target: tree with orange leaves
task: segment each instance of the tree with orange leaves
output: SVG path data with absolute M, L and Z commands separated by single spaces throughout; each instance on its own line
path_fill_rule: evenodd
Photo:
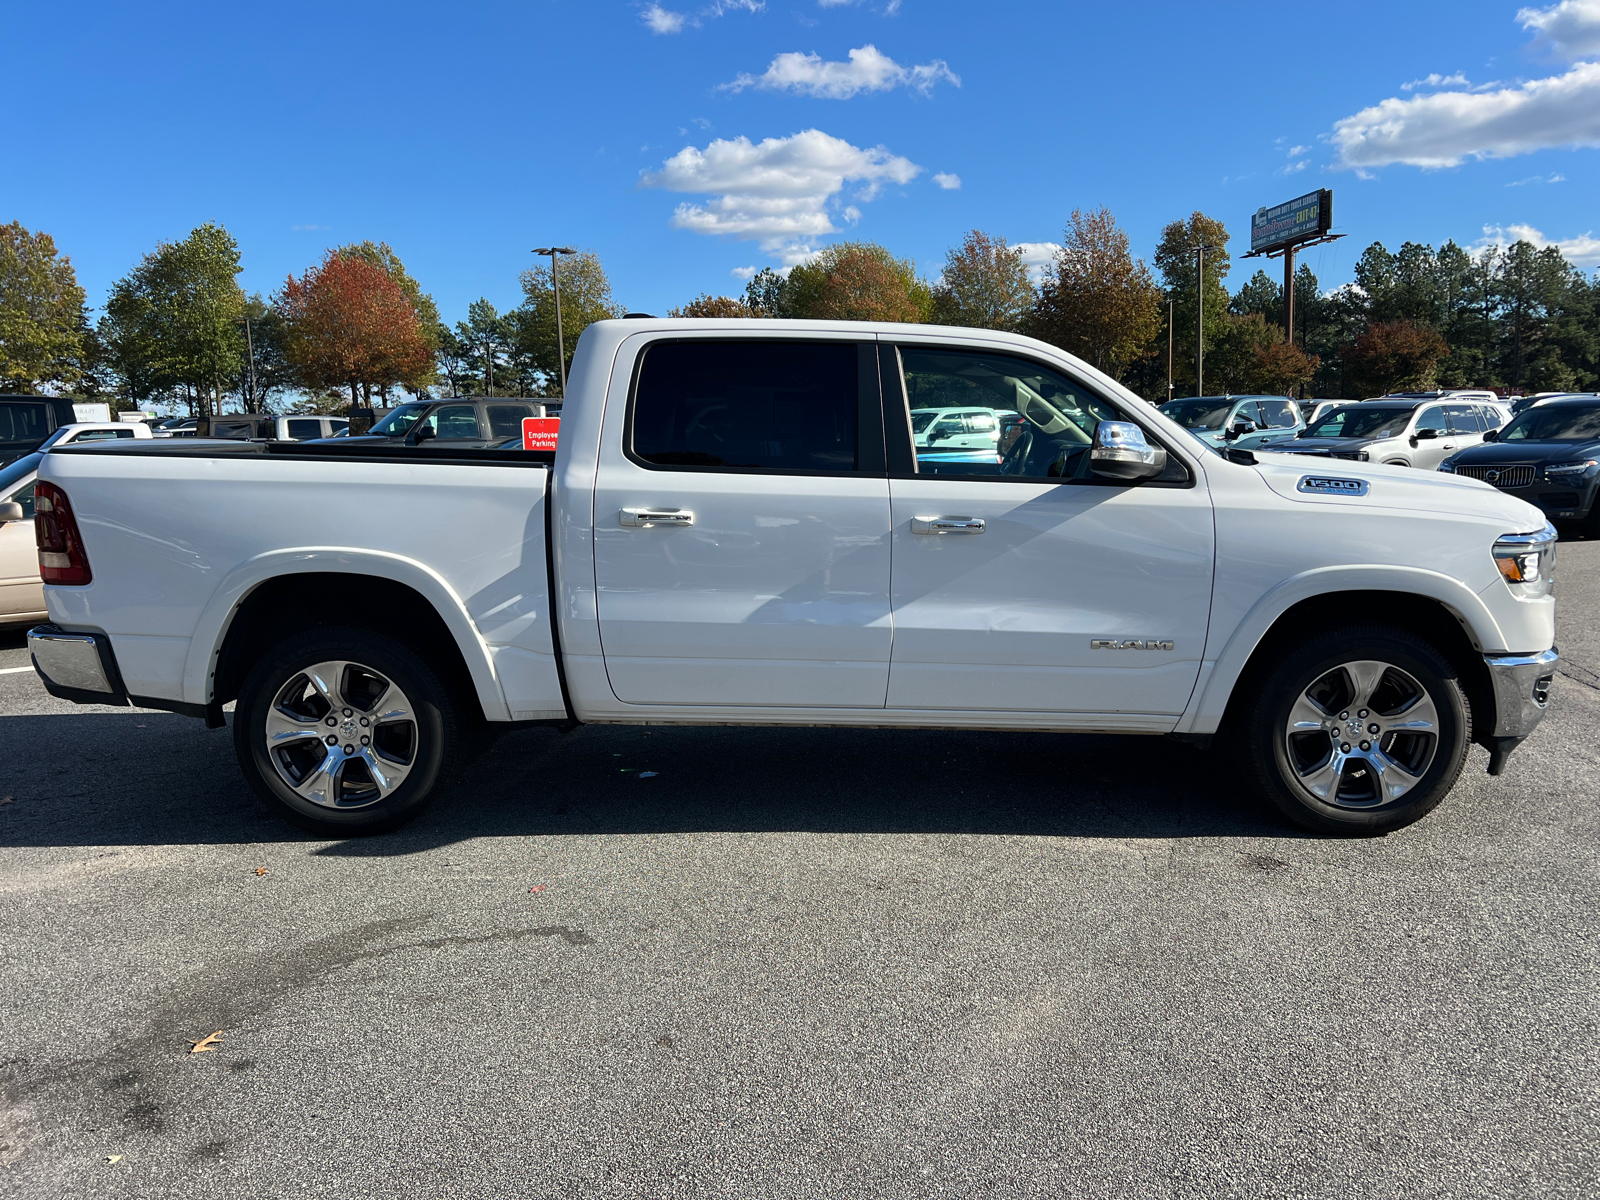
M 302 280 L 290 275 L 274 304 L 285 322 L 285 352 L 300 385 L 310 390 L 349 388 L 352 407 L 371 400 L 372 389 L 401 384 L 421 385 L 430 373 L 433 354 L 414 303 L 386 271 L 363 258 L 330 250 L 321 265 L 306 272 Z

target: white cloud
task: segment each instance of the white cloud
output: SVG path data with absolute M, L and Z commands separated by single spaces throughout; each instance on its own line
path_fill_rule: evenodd
M 701 9 L 693 16 L 663 8 L 658 0 L 653 0 L 641 13 L 641 19 L 655 34 L 678 34 L 687 25 L 699 26 L 703 20 L 720 17 L 731 11 L 759 12 L 764 10 L 764 0 L 716 0 Z
M 755 276 L 759 271 L 758 267 L 751 265 L 752 266 L 735 267 L 730 271 L 730 275 L 741 280 L 747 281 Z
M 1411 91 L 1421 88 L 1469 88 L 1473 86 L 1464 74 L 1457 72 L 1448 76 L 1432 73 L 1420 79 L 1413 80 L 1401 85 L 1401 91 Z
M 802 262 L 814 254 L 813 239 L 836 231 L 832 214 L 851 224 L 861 217 L 855 205 L 839 207 L 838 197 L 848 183 L 862 185 L 851 199 L 864 203 L 875 198 L 885 183 L 908 183 L 924 170 L 904 157 L 893 155 L 883 145 L 865 150 L 813 128 L 784 138 L 768 138 L 756 144 L 745 137 L 713 140 L 703 151 L 691 145 L 665 161 L 659 171 L 642 176 L 644 186 L 711 196 L 705 204 L 683 203 L 675 209 L 672 226 L 711 235 L 728 235 L 747 240 L 757 240 L 763 249 L 788 264 Z
M 658 3 L 653 3 L 641 13 L 641 20 L 656 34 L 676 34 L 682 30 L 686 19 L 683 13 L 666 10 Z
M 849 6 L 861 4 L 864 0 L 818 0 L 819 7 L 828 8 Z M 895 16 L 900 9 L 902 0 L 888 0 L 881 11 L 886 15 Z
M 1600 54 L 1600 0 L 1564 0 L 1546 9 L 1524 8 L 1517 13 L 1517 20 L 1522 27 L 1536 34 L 1535 44 L 1546 47 L 1570 61 Z
M 1600 240 L 1590 232 L 1564 240 L 1548 239 L 1541 231 L 1527 224 L 1513 224 L 1508 226 L 1488 225 L 1483 227 L 1483 236 L 1472 248 L 1478 250 L 1491 247 L 1502 248 L 1518 240 L 1525 241 L 1540 249 L 1552 245 L 1557 246 L 1568 261 L 1579 266 L 1600 266 Z
M 941 172 L 933 175 L 931 179 L 943 190 L 959 190 L 961 186 L 961 180 L 958 174 Z
M 737 92 L 753 87 L 765 90 L 790 91 L 821 98 L 848 99 L 862 92 L 884 91 L 903 86 L 927 96 L 941 80 L 960 87 L 960 80 L 942 59 L 910 67 L 902 67 L 871 44 L 848 51 L 848 61 L 826 61 L 814 53 L 787 52 L 777 55 L 762 76 L 743 73 L 721 88 Z
M 1288 157 L 1293 158 L 1301 156 L 1306 154 L 1310 151 L 1311 147 L 1304 145 L 1295 145 L 1290 148 L 1287 153 Z
M 1579 63 L 1561 75 L 1482 93 L 1448 91 L 1404 99 L 1390 98 L 1336 123 L 1331 137 L 1344 166 L 1362 168 L 1401 163 L 1428 168 L 1454 167 L 1466 158 L 1504 158 L 1545 149 L 1600 146 L 1600 63 Z
M 1566 177 L 1559 173 L 1554 173 L 1548 176 L 1537 175 L 1506 183 L 1505 187 L 1516 187 L 1540 184 L 1552 184 L 1565 182 Z
M 1046 266 L 1052 263 L 1062 248 L 1059 244 L 1051 242 L 1021 242 L 1011 244 L 1011 249 L 1019 254 L 1020 259 L 1028 269 L 1029 278 L 1036 284 L 1040 281 Z
M 1303 171 L 1308 165 L 1308 160 L 1304 159 L 1300 159 L 1287 164 L 1280 169 L 1278 173 L 1283 175 L 1287 175 Z

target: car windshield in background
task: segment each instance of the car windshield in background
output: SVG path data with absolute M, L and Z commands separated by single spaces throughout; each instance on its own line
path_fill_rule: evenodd
M 1216 401 L 1200 399 L 1171 402 L 1160 407 L 1162 413 L 1189 430 L 1221 430 L 1224 421 L 1234 406 L 1233 400 Z
M 43 457 L 41 453 L 30 453 L 7 465 L 0 468 L 0 495 L 4 495 L 15 483 L 36 471 Z
M 1414 409 L 1370 406 L 1357 404 L 1334 410 L 1305 432 L 1306 437 L 1363 438 L 1379 438 L 1396 436 L 1405 428 Z
M 404 436 L 429 408 L 428 404 L 412 404 L 397 408 L 372 427 L 371 433 L 375 435 Z
M 1529 409 L 1509 423 L 1500 433 L 1497 440 L 1501 442 L 1520 441 L 1581 441 L 1600 440 L 1600 406 L 1575 408 L 1549 407 Z

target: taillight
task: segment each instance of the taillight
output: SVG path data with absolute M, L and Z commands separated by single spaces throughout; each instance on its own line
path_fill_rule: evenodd
M 58 486 L 40 480 L 36 485 L 34 500 L 34 524 L 42 582 L 61 585 L 83 585 L 91 582 L 92 576 L 81 535 L 66 494 Z

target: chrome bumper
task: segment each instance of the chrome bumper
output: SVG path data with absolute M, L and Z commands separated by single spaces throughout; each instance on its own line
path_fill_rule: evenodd
M 1486 656 L 1496 704 L 1496 722 L 1492 737 L 1524 739 L 1542 720 L 1548 700 L 1549 691 L 1559 654 L 1555 647 L 1538 654 Z
M 129 702 L 108 638 L 102 633 L 67 632 L 53 625 L 41 625 L 29 630 L 27 637 L 33 665 L 49 693 L 60 698 L 80 703 L 126 706 Z

